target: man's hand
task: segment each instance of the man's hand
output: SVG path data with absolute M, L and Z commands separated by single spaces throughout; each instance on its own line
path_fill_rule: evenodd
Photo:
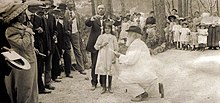
M 121 54 L 122 53 L 116 52 L 114 52 L 116 57 L 119 58 Z
M 40 27 L 39 26 L 36 30 L 39 32 L 37 33 L 43 33 L 43 29 Z

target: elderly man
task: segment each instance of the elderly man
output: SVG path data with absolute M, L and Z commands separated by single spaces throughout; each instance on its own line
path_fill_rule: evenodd
M 125 83 L 128 87 L 128 91 L 135 97 L 130 100 L 137 102 L 137 101 L 141 101 L 145 98 L 149 96 L 148 95 L 147 91 L 148 91 L 153 87 L 154 87 L 156 83 L 158 78 L 157 76 L 154 68 L 157 68 L 154 61 L 152 59 L 148 48 L 146 44 L 140 39 L 142 35 L 141 33 L 141 29 L 139 27 L 135 26 L 130 26 L 128 30 L 125 30 L 128 32 L 126 46 L 128 46 L 128 48 L 125 55 L 118 53 L 116 53 L 116 56 L 119 57 L 119 62 L 122 66 L 123 68 L 119 76 L 119 80 L 120 80 Z M 159 85 L 160 89 L 161 97 L 163 97 L 163 88 L 162 84 Z

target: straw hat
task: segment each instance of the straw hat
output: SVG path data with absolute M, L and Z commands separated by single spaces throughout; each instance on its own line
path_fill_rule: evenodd
M 20 14 L 28 8 L 28 4 L 24 3 L 15 3 L 12 5 L 7 5 L 9 6 L 7 10 L 6 8 L 5 11 L 1 14 L 1 18 L 2 17 L 4 22 L 6 23 L 10 23 L 9 22 Z

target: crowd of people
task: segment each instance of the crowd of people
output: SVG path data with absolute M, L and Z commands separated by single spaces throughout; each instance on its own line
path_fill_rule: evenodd
M 51 81 L 57 82 L 61 82 L 62 77 L 60 72 L 64 71 L 65 77 L 72 78 L 71 71 L 73 68 L 72 58 L 74 55 L 76 63 L 75 68 L 81 75 L 86 75 L 85 68 L 88 61 L 86 50 L 91 53 L 91 82 L 92 86 L 91 90 L 95 90 L 98 83 L 98 75 L 100 79 L 99 81 L 103 89 L 101 95 L 107 92 L 112 93 L 112 80 L 115 68 L 120 64 L 121 73 L 119 74 L 119 78 L 122 82 L 126 83 L 128 87 L 128 91 L 132 92 L 133 97 L 131 101 L 140 101 L 149 96 L 146 90 L 147 90 L 156 84 L 158 78 L 153 68 L 155 68 L 154 62 L 151 58 L 150 52 L 148 48 L 154 48 L 159 36 L 156 32 L 156 19 L 153 11 L 149 12 L 149 17 L 145 19 L 141 13 L 127 14 L 120 17 L 105 15 L 105 6 L 100 4 L 97 8 L 97 14 L 89 18 L 82 23 L 78 13 L 72 6 L 62 3 L 56 6 L 51 3 L 45 4 L 9 3 L 1 8 L 0 12 L 1 28 L 1 38 L 0 42 L 1 48 L 6 47 L 10 48 L 9 51 L 13 50 L 26 59 L 30 65 L 30 70 L 19 70 L 14 67 L 9 67 L 4 57 L 1 54 L 1 60 L 0 65 L 3 72 L 0 72 L 1 85 L 1 96 L 0 98 L 2 102 L 34 103 L 38 103 L 38 94 L 46 94 L 51 93 L 51 90 L 56 90 Z M 208 47 L 211 49 L 218 49 L 220 38 L 219 31 L 220 19 L 215 12 L 211 17 L 208 12 L 200 16 L 200 12 L 195 12 L 194 17 L 186 18 L 178 17 L 176 9 L 173 9 L 171 15 L 166 18 L 163 18 L 167 20 L 166 28 L 164 28 L 165 36 L 164 41 L 166 42 L 167 48 L 174 48 L 184 50 L 199 50 L 204 51 Z M 86 47 L 84 47 L 84 41 L 82 35 L 84 27 L 81 26 L 84 25 L 91 28 Z M 125 54 L 119 53 L 120 45 L 126 45 L 128 49 Z M 159 82 L 159 92 L 163 98 L 164 97 L 163 84 Z M 8 50 L 1 49 L 1 52 L 7 51 Z M 44 82 L 43 80 L 42 76 L 44 76 Z M 62 63 L 64 66 L 62 69 Z

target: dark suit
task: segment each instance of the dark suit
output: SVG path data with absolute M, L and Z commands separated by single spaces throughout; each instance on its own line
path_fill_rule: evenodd
M 45 46 L 44 45 L 46 41 L 44 40 L 45 36 L 43 33 L 38 33 L 38 31 L 36 29 L 40 27 L 43 28 L 44 24 L 43 26 L 43 20 L 41 16 L 37 15 L 31 15 L 31 22 L 33 25 L 33 30 L 35 33 L 34 37 L 35 41 L 34 44 L 36 49 L 38 49 L 40 53 L 44 53 Z M 44 63 L 45 61 L 43 56 L 37 54 L 37 58 L 38 74 L 38 87 L 39 91 L 43 91 L 45 90 L 45 86 L 44 86 L 42 78 L 42 74 L 44 73 L 44 69 L 45 65 Z
M 64 65 L 65 73 L 67 76 L 70 75 L 71 71 L 70 73 L 71 67 L 71 57 L 70 55 L 71 51 L 70 53 L 71 46 L 70 37 L 71 29 L 71 25 L 69 21 L 65 19 L 64 18 L 63 23 L 62 25 L 59 21 L 57 24 L 58 38 L 58 43 L 59 47 L 63 49 L 64 51 L 63 57 L 64 59 Z
M 53 37 L 55 34 L 56 24 L 56 20 L 54 16 L 52 14 L 48 13 L 48 15 L 44 15 L 43 17 L 44 27 L 44 34 L 46 37 L 45 48 L 46 46 L 44 53 L 45 51 L 46 56 L 47 55 L 46 59 L 45 72 L 45 85 L 50 85 L 51 83 L 51 78 L 52 62 L 52 57 L 55 50 L 55 44 L 53 38 Z M 50 53 L 47 52 L 50 51 Z
M 91 74 L 92 78 L 91 82 L 93 86 L 96 86 L 98 82 L 97 78 L 98 76 L 99 75 L 95 74 L 96 61 L 97 61 L 98 52 L 94 47 L 95 44 L 98 37 L 101 33 L 101 21 L 99 20 L 91 21 L 91 18 L 87 19 L 85 22 L 86 26 L 91 27 L 91 30 L 89 38 L 87 43 L 86 50 L 90 52 L 91 52 L 91 57 L 92 65 L 91 69 L 92 68 Z M 100 80 L 100 82 L 101 86 L 102 84 Z M 101 78 L 99 79 L 101 80 Z
M 9 68 L 6 62 L 5 63 L 5 59 L 4 56 L 0 54 L 0 89 L 1 87 L 0 92 L 0 103 L 10 103 L 10 98 L 8 94 L 5 86 L 5 82 L 4 82 L 6 74 L 8 76 L 10 74 L 11 70 L 10 66 Z M 10 48 L 10 46 L 4 34 L 5 34 L 5 31 L 6 27 L 2 24 L 0 22 L 0 34 L 3 34 L 1 35 L 0 36 L 0 48 L 5 47 L 3 46 Z M 0 49 L 0 53 L 4 51 Z

